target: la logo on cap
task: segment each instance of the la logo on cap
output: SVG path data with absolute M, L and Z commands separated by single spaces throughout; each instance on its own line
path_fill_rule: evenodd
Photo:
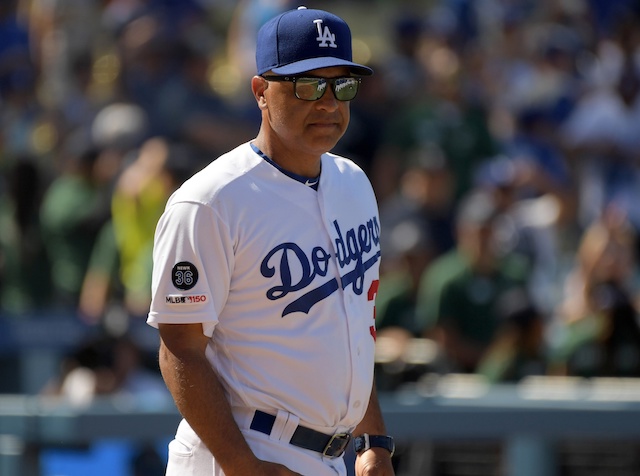
M 317 19 L 313 21 L 316 24 L 318 32 L 318 36 L 316 39 L 319 43 L 319 47 L 326 47 L 337 48 L 335 41 L 335 34 L 331 33 L 328 26 L 324 26 L 324 31 L 322 28 L 323 19 Z

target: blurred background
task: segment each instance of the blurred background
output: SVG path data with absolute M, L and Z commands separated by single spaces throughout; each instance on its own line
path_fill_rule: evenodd
M 640 474 L 640 338 L 640 234 L 640 2 L 632 0 L 355 0 L 305 2 L 306 7 L 327 9 L 345 18 L 353 31 L 354 59 L 375 68 L 351 106 L 351 127 L 334 151 L 355 160 L 371 178 L 380 206 L 383 257 L 377 307 L 377 380 L 390 432 L 399 445 L 394 461 L 398 476 L 627 476 Z M 265 20 L 299 3 L 281 0 L 1 0 L 0 13 L 0 476 L 159 476 L 165 473 L 166 448 L 179 418 L 157 368 L 157 332 L 145 325 L 150 298 L 151 254 L 154 229 L 168 196 L 188 177 L 222 153 L 256 136 L 260 117 L 248 84 L 254 71 L 255 34 Z

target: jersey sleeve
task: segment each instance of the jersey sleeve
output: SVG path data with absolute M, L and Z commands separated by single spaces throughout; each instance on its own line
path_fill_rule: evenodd
M 233 247 L 228 227 L 212 207 L 194 202 L 179 202 L 170 205 L 159 220 L 156 230 L 153 255 L 152 299 L 147 321 L 150 326 L 157 327 L 161 323 L 184 324 L 202 323 L 204 333 L 210 336 L 218 320 L 219 313 L 224 306 L 228 295 L 231 272 L 233 265 Z

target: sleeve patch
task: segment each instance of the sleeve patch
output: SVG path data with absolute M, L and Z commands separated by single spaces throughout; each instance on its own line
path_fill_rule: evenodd
M 171 277 L 173 285 L 178 289 L 185 291 L 193 288 L 196 284 L 198 280 L 199 274 L 196 266 L 189 262 L 185 261 L 176 264 L 173 268 Z
M 165 303 L 169 305 L 184 305 L 203 304 L 207 302 L 208 298 L 206 294 L 197 294 L 193 295 L 165 295 Z

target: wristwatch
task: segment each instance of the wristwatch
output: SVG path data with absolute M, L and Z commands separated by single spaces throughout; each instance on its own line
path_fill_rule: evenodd
M 370 435 L 366 433 L 354 438 L 354 450 L 356 454 L 360 454 L 371 448 L 378 447 L 383 448 L 389 451 L 391 456 L 393 456 L 395 449 L 395 444 L 392 437 L 384 435 Z

